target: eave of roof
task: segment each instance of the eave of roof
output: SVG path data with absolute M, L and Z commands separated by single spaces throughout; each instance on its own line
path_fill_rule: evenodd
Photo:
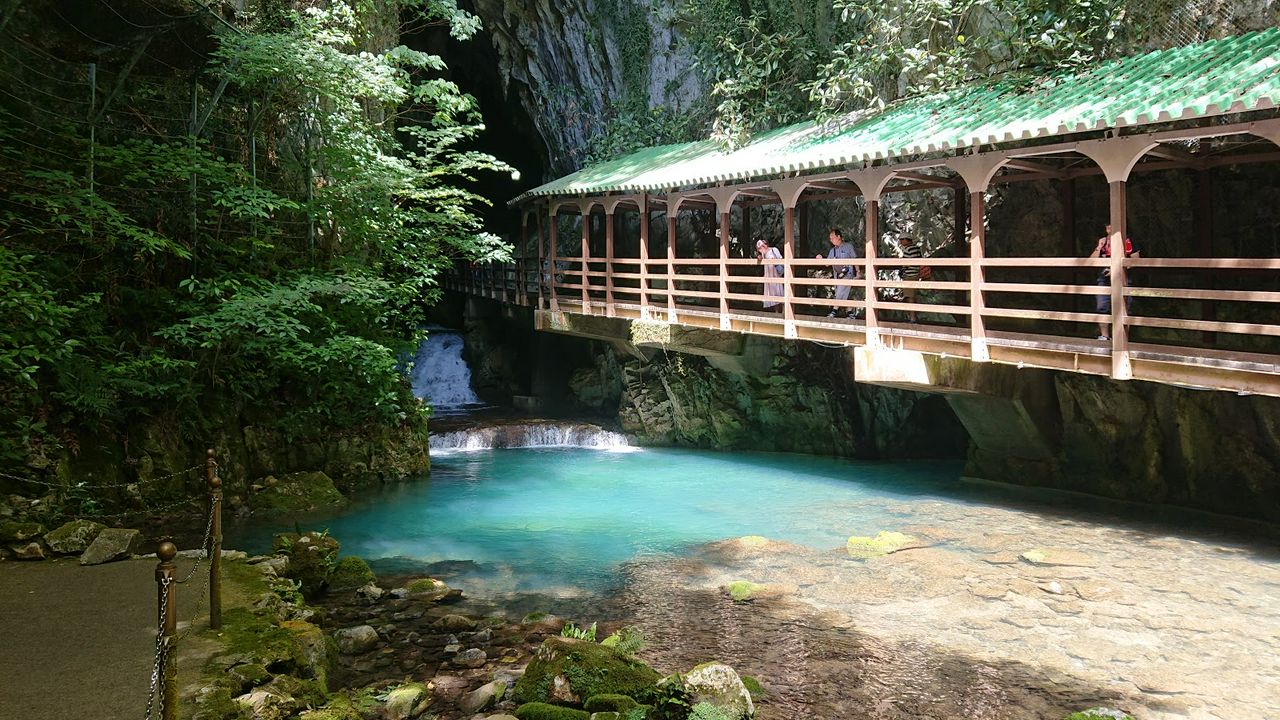
M 856 112 L 825 123 L 804 122 L 764 133 L 741 148 L 729 152 L 710 140 L 647 148 L 586 168 L 533 189 L 510 201 L 514 204 L 533 198 L 661 191 L 785 174 L 820 170 L 981 145 L 991 145 L 1273 108 L 1280 97 L 1280 27 L 1111 61 L 1085 73 L 1052 77 L 1030 89 L 1002 83 L 966 86 L 942 93 L 900 101 L 879 112 Z

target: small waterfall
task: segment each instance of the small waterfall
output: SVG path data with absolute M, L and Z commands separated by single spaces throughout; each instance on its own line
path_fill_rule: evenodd
M 542 447 L 584 447 L 618 451 L 633 449 L 623 434 L 608 431 L 594 425 L 582 423 L 541 421 L 526 423 L 514 423 L 484 426 L 435 434 L 430 436 L 430 448 L 432 452 L 449 451 L 470 451 L 503 448 Z
M 483 403 L 471 388 L 471 371 L 462 356 L 463 338 L 459 333 L 440 328 L 431 328 L 416 354 L 410 379 L 413 393 L 430 404 L 437 415 L 456 413 Z

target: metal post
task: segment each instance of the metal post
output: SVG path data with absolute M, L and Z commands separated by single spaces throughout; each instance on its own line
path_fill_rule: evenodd
M 155 577 L 158 589 L 158 612 L 160 640 L 157 644 L 160 648 L 158 662 L 160 666 L 161 704 L 163 720 L 177 720 L 178 712 L 178 694 L 176 684 L 176 666 L 174 654 L 174 644 L 176 629 L 176 566 L 174 562 L 177 552 L 176 546 L 171 542 L 165 541 L 158 546 L 157 555 L 159 562 L 155 571 Z
M 970 281 L 971 331 L 971 359 L 980 362 L 986 362 L 990 359 L 986 336 L 984 313 L 985 301 L 981 286 L 985 279 L 983 260 L 985 256 L 985 199 L 983 191 L 970 193 Z
M 877 298 L 876 287 L 877 274 L 873 262 L 877 256 L 877 245 L 879 234 L 879 216 L 878 199 L 866 199 L 865 206 L 864 274 L 866 283 L 865 296 L 866 307 L 865 322 L 865 335 L 867 344 L 871 346 L 879 345 L 878 319 L 874 304 Z
M 222 539 L 221 507 L 222 503 L 222 481 L 218 475 L 215 450 L 211 447 L 207 452 L 207 473 L 210 503 L 210 531 L 209 546 L 210 574 L 209 581 L 210 603 L 210 628 L 216 630 L 221 628 L 220 578 Z
M 615 229 L 615 213 L 607 210 L 605 215 L 606 245 L 605 249 L 606 261 L 606 315 L 613 318 L 616 313 L 615 307 L 613 273 Z
M 649 250 L 650 220 L 649 199 L 647 193 L 640 196 L 640 236 L 639 243 L 640 279 L 639 300 L 641 308 L 641 319 L 649 319 L 648 288 L 648 272 Z

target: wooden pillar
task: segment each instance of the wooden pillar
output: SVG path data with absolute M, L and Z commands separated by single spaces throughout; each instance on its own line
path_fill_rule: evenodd
M 640 279 L 639 296 L 641 319 L 649 319 L 648 292 L 648 271 L 650 224 L 651 220 L 648 193 L 640 195 L 640 236 L 639 241 Z
M 615 317 L 616 312 L 615 307 L 613 274 L 615 229 L 616 213 L 606 210 L 605 220 L 606 292 L 606 316 Z
M 1196 197 L 1192 208 L 1196 255 L 1203 258 L 1214 258 L 1213 234 L 1214 230 L 1213 213 L 1213 169 L 1207 168 L 1196 172 L 1194 183 Z M 1201 320 L 1213 321 L 1217 319 L 1217 302 L 1212 300 L 1201 300 Z M 1201 335 L 1204 343 L 1211 346 L 1217 344 L 1217 333 L 1205 330 Z M 1207 283 L 1208 289 L 1216 289 L 1216 273 L 1209 273 Z
M 668 239 L 667 244 L 667 294 L 668 316 L 667 321 L 674 323 L 676 319 L 675 274 L 676 243 L 678 204 L 672 202 L 668 197 L 667 218 Z
M 970 210 L 969 214 L 970 230 L 969 236 L 970 262 L 969 266 L 970 288 L 971 359 L 977 362 L 988 362 L 990 358 L 983 312 L 985 308 L 985 300 L 981 287 L 985 280 L 983 261 L 985 257 L 985 193 L 981 191 L 969 193 Z
M 534 216 L 536 221 L 537 254 L 536 280 L 537 284 L 537 305 L 538 309 L 546 309 L 545 300 L 544 296 L 548 290 L 543 286 L 549 283 L 544 281 L 544 263 L 547 259 L 546 250 L 544 242 L 544 234 L 542 220 L 542 214 L 535 210 Z
M 1110 274 L 1112 366 L 1112 378 L 1120 380 L 1133 379 L 1128 348 L 1127 311 L 1124 292 L 1127 280 L 1123 267 L 1125 245 L 1124 240 L 1127 235 L 1127 194 L 1125 181 L 1110 182 L 1110 222 L 1112 229 L 1110 240 Z
M 731 214 L 726 207 L 720 214 L 719 263 L 719 298 L 720 330 L 729 330 L 731 326 L 728 315 L 729 310 L 728 301 L 728 267 L 729 239 L 731 228 Z
M 557 291 L 557 241 L 558 237 L 557 216 L 557 209 L 552 209 L 549 214 L 549 296 L 549 303 L 551 311 L 559 311 Z
M 876 287 L 876 270 L 873 263 L 877 256 L 877 245 L 879 237 L 879 207 L 878 199 L 867 198 L 865 202 L 865 223 L 864 262 L 866 286 L 865 297 L 866 308 L 865 321 L 865 337 L 868 346 L 876 346 L 880 344 L 877 313 L 874 304 L 877 300 Z
M 584 205 L 581 212 L 581 249 L 580 266 L 581 298 L 583 314 L 589 314 L 591 300 L 589 292 L 590 280 L 588 275 L 590 252 L 589 242 L 590 222 L 592 215 L 590 205 Z
M 795 322 L 795 307 L 793 303 L 796 291 L 791 282 L 795 276 L 792 262 L 796 256 L 796 245 L 795 228 L 796 214 L 794 205 L 787 205 L 784 210 L 784 295 L 783 299 L 784 337 L 793 338 L 798 335 Z

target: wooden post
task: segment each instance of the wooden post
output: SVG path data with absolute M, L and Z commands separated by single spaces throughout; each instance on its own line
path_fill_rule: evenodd
M 1133 379 L 1128 348 L 1127 311 L 1124 292 L 1127 280 L 1123 267 L 1125 256 L 1125 239 L 1127 235 L 1127 194 L 1125 181 L 1110 182 L 1110 222 L 1112 229 L 1110 240 L 1110 285 L 1111 305 L 1112 378 L 1120 380 Z
M 868 346 L 876 346 L 880 344 L 877 313 L 874 304 L 876 300 L 876 271 L 873 262 L 877 255 L 877 244 L 879 236 L 879 204 L 877 199 L 865 198 L 865 209 L 864 272 L 866 282 L 865 297 L 866 308 L 865 319 L 865 338 Z
M 668 195 L 667 220 L 668 237 L 667 250 L 667 296 L 668 314 L 667 321 L 673 324 L 676 320 L 675 277 L 676 239 L 678 208 L 678 203 L 673 203 Z
M 210 514 L 209 560 L 210 628 L 216 630 L 221 628 L 220 576 L 222 540 L 222 520 L 221 516 L 222 494 L 222 481 L 218 475 L 215 450 L 211 447 L 207 452 L 207 476 L 209 488 Z
M 719 297 L 720 330 L 730 330 L 728 298 L 728 269 L 729 237 L 731 229 L 731 214 L 727 209 L 720 213 L 719 266 Z
M 549 214 L 549 279 L 550 308 L 553 312 L 559 310 L 558 300 L 556 288 L 557 282 L 557 241 L 558 231 L 556 217 L 556 209 L 552 208 Z
M 537 222 L 536 229 L 536 234 L 538 246 L 537 251 L 537 273 L 536 277 L 537 291 L 537 309 L 546 309 L 544 296 L 549 290 L 543 286 L 548 284 L 550 280 L 544 280 L 544 263 L 547 259 L 545 251 L 542 215 L 535 209 L 534 216 Z M 548 274 L 548 278 L 553 277 Z
M 798 335 L 795 322 L 795 308 L 793 301 L 795 294 L 795 289 L 792 283 L 795 274 L 792 262 L 796 256 L 795 219 L 795 205 L 787 205 L 784 210 L 784 295 L 783 299 L 784 337 L 793 338 Z
M 176 630 L 176 565 L 174 561 L 178 550 L 172 542 L 161 542 L 157 549 L 158 564 L 155 571 L 158 596 L 158 629 L 160 634 L 158 660 L 160 665 L 159 690 L 161 706 L 161 717 L 165 720 L 178 720 L 178 693 L 176 685 L 176 663 L 174 642 Z
M 971 359 L 977 362 L 988 362 L 990 358 L 987 342 L 984 316 L 985 300 L 981 287 L 985 279 L 983 263 L 985 256 L 985 195 L 983 191 L 970 192 L 970 239 L 969 243 L 970 255 L 969 273 L 970 285 Z
M 592 216 L 590 205 L 584 205 L 581 211 L 581 250 L 580 265 L 581 299 L 584 313 L 589 314 L 591 301 L 589 292 L 590 280 L 588 276 L 590 252 L 589 242 L 590 222 Z
M 606 317 L 615 317 L 616 313 L 614 294 L 613 267 L 615 252 L 614 244 L 615 240 L 615 225 L 616 217 L 615 213 L 606 209 L 605 219 L 606 291 Z
M 650 225 L 651 220 L 647 193 L 641 195 L 640 202 L 640 237 L 639 242 L 640 276 L 639 300 L 641 308 L 641 319 L 649 319 L 648 288 L 648 269 Z

